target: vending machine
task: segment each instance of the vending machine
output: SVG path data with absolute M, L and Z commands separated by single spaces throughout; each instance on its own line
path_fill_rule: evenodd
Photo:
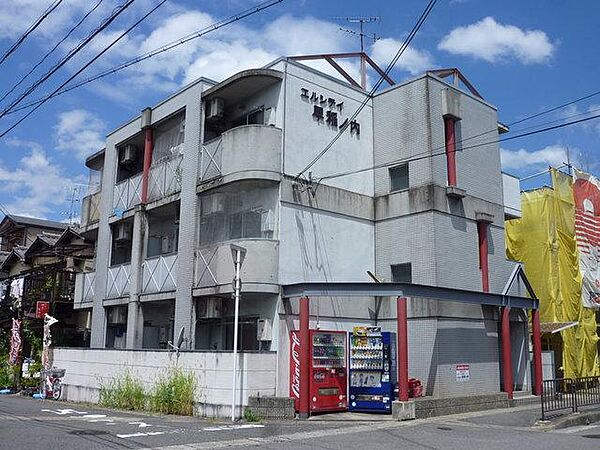
M 292 331 L 290 338 L 290 396 L 295 399 L 297 411 L 300 390 L 306 388 L 299 383 L 300 364 L 309 363 L 309 372 L 310 412 L 342 411 L 347 409 L 347 333 L 343 331 L 310 330 L 310 360 L 306 362 L 299 358 L 300 339 L 298 331 Z
M 381 332 L 380 327 L 355 327 L 349 338 L 350 345 L 349 364 L 349 410 L 370 412 L 375 411 L 391 413 L 396 381 L 396 337 L 395 333 Z

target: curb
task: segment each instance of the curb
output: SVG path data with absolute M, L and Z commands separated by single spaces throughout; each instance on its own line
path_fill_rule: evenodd
M 588 425 L 588 424 L 600 421 L 600 410 L 595 411 L 573 413 L 568 416 L 557 419 L 555 422 L 549 421 L 539 421 L 531 428 L 541 431 L 550 431 L 567 428 L 575 426 Z

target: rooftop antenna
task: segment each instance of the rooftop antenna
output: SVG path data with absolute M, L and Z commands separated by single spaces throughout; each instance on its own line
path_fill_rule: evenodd
M 359 31 L 339 27 L 340 30 L 351 34 L 358 35 L 360 38 L 360 51 L 361 55 L 360 62 L 361 88 L 366 89 L 366 59 L 364 56 L 364 38 L 366 37 L 373 40 L 373 43 L 379 39 L 375 34 L 371 35 L 364 34 L 364 24 L 381 21 L 379 16 L 360 16 L 358 17 L 335 17 L 336 20 L 344 20 L 350 23 L 359 23 Z

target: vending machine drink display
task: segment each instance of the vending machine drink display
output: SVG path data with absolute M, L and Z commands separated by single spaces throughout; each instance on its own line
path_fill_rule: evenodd
M 349 409 L 356 411 L 378 411 L 391 413 L 391 406 L 394 399 L 394 390 L 396 383 L 396 372 L 395 353 L 396 337 L 395 333 L 381 332 L 380 327 L 355 327 L 349 338 L 350 343 L 349 368 L 350 385 L 349 390 Z
M 338 411 L 347 409 L 347 333 L 342 331 L 332 331 L 310 330 L 310 347 L 309 374 L 310 412 Z M 297 402 L 300 390 L 304 388 L 299 382 L 300 364 L 307 363 L 298 357 L 300 343 L 298 331 L 291 331 L 290 378 L 290 394 Z M 298 410 L 298 402 L 295 406 Z

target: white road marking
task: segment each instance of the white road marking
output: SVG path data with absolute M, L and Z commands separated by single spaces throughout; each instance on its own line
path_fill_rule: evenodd
M 144 422 L 129 422 L 129 425 L 138 425 L 139 428 L 143 428 L 149 427 L 153 426 Z
M 87 413 L 88 412 L 79 411 L 71 409 L 57 409 L 55 410 L 45 409 L 40 410 L 43 412 L 50 412 L 59 415 L 68 415 L 72 414 L 81 415 L 86 415 Z
M 243 424 L 241 425 L 227 425 L 215 427 L 207 427 L 202 429 L 202 431 L 228 431 L 243 429 L 260 428 L 264 428 L 265 426 L 266 425 L 254 424 Z

